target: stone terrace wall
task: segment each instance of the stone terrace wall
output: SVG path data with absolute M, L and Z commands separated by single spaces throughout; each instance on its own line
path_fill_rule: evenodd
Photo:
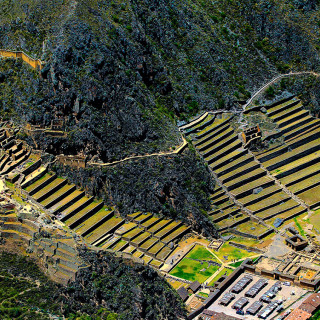
M 30 57 L 25 53 L 21 51 L 13 51 L 0 49 L 0 56 L 7 58 L 19 58 L 26 62 L 27 63 L 32 67 L 36 69 L 42 69 L 42 61 L 34 59 Z

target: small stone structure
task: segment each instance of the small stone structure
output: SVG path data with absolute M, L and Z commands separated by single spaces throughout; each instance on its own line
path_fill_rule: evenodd
M 244 132 L 242 134 L 242 138 L 244 142 L 245 146 L 245 147 L 249 147 L 254 141 L 261 140 L 262 136 L 262 133 L 258 124 L 256 127 L 254 127 L 244 130 Z
M 290 237 L 286 238 L 286 244 L 295 251 L 298 251 L 303 249 L 308 246 L 308 242 L 304 239 L 298 234 L 296 234 Z
M 70 155 L 57 155 L 56 157 L 57 161 L 64 165 L 65 165 L 77 168 L 86 168 L 87 158 L 88 157 L 79 155 L 74 156 Z

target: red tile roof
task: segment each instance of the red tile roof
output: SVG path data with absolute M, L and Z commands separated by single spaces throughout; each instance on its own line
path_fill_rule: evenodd
M 297 308 L 286 317 L 285 320 L 306 320 L 310 318 L 311 316 L 311 314 L 302 310 L 298 308 Z
M 320 293 L 314 293 L 301 304 L 299 308 L 300 309 L 311 314 L 313 314 L 320 306 Z

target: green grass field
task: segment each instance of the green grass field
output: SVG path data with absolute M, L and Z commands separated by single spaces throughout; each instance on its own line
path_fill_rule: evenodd
M 218 281 L 222 276 L 226 274 L 227 276 L 232 273 L 233 270 L 232 270 L 228 268 L 223 268 L 213 279 L 209 284 L 209 286 L 213 286 L 216 281 L 217 283 L 217 279 Z
M 201 262 L 189 259 L 190 258 L 185 258 L 169 273 L 172 275 L 186 280 L 193 281 L 198 281 L 202 283 L 218 270 L 220 268 L 217 266 L 209 266 L 208 262 Z
M 222 260 L 226 262 L 230 262 L 233 260 L 237 260 L 252 256 L 255 253 L 251 253 L 247 251 L 231 246 L 227 241 L 226 243 L 224 243 L 217 254 L 218 257 Z
M 213 261 L 218 262 L 216 258 L 204 247 L 200 245 L 196 245 L 180 263 L 172 270 L 170 274 L 183 279 L 193 281 L 198 281 L 202 283 L 219 269 L 219 266 L 210 266 L 209 268 L 209 263 L 205 261 Z M 204 260 L 200 262 L 192 259 Z
M 200 245 L 196 245 L 188 254 L 186 257 L 186 258 L 202 260 L 208 260 L 217 261 L 217 259 L 204 247 Z

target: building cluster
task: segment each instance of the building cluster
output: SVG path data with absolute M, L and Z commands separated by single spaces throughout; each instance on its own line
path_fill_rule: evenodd
M 320 309 L 320 293 L 315 293 L 302 302 L 302 304 L 292 311 L 289 315 L 282 319 L 289 320 L 306 320 L 310 318 L 314 315 L 316 311 Z

